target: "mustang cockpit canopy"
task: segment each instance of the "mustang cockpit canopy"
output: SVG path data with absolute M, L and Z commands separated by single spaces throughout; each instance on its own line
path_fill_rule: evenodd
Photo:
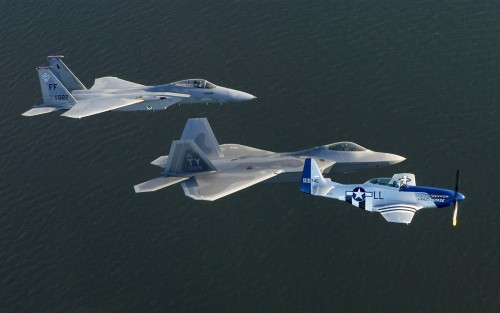
M 350 152 L 359 151 L 369 151 L 369 150 L 359 145 L 352 142 L 337 142 L 339 143 L 335 143 L 325 146 L 329 149 L 327 150 L 338 151 L 352 151 Z
M 185 80 L 179 81 L 172 83 L 172 84 L 176 86 L 191 88 L 195 88 L 212 89 L 216 87 L 216 85 L 206 80 L 202 79 L 189 79 Z
M 392 179 L 393 178 L 383 177 L 381 178 L 374 178 L 364 183 L 366 184 L 371 183 L 369 184 L 374 184 L 387 186 L 398 187 L 395 185 L 390 183 Z

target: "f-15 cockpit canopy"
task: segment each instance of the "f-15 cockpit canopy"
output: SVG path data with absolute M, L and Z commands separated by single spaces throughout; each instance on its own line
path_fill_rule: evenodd
M 367 151 L 369 150 L 359 145 L 352 142 L 337 142 L 339 143 L 335 143 L 325 146 L 329 149 L 327 150 L 338 151 Z
M 189 88 L 195 88 L 212 89 L 216 87 L 216 85 L 206 80 L 202 79 L 188 79 L 186 80 L 178 81 L 171 84 L 177 86 Z

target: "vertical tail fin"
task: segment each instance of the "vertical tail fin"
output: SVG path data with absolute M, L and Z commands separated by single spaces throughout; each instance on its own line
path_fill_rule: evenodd
M 187 120 L 187 121 L 180 140 L 185 140 L 192 139 L 205 154 L 209 157 L 213 159 L 224 157 L 222 152 L 215 136 L 206 118 L 191 118 Z
M 62 60 L 63 56 L 61 54 L 56 56 L 48 56 L 47 59 L 52 71 L 59 80 L 66 88 L 70 92 L 74 90 L 88 90 L 80 81 L 71 71 L 64 63 Z
M 177 140 L 172 142 L 172 144 L 165 169 L 164 176 L 194 176 L 201 173 L 208 173 L 218 171 L 207 156 L 193 140 Z
M 328 178 L 328 180 L 323 177 L 321 171 L 314 160 L 315 159 L 307 158 L 305 161 L 303 170 L 301 183 L 300 188 L 302 192 L 307 193 L 314 195 L 324 196 L 334 187 L 332 183 Z
M 65 87 L 57 78 L 54 74 L 50 69 L 50 67 L 37 67 L 43 99 L 46 106 L 53 106 L 63 108 L 69 108 L 73 104 L 77 102 L 74 98 Z

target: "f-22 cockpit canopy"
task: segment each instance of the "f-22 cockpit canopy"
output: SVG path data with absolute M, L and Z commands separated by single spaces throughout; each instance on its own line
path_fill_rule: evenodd
M 206 80 L 202 79 L 189 79 L 185 80 L 179 81 L 172 83 L 172 84 L 176 86 L 190 88 L 195 88 L 212 89 L 216 87 L 216 85 Z
M 325 146 L 329 149 L 327 150 L 338 151 L 349 151 L 353 152 L 358 151 L 367 151 L 369 150 L 359 145 L 352 142 L 337 142 L 339 143 L 335 143 Z

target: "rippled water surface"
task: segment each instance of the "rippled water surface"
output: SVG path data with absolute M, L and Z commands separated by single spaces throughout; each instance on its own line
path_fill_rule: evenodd
M 500 4 L 496 1 L 374 1 L 92 1 L 24 1 L 0 1 L 1 124 L 0 177 L 0 312 L 474 312 L 499 312 L 500 245 L 498 200 L 500 67 Z M 214 202 L 198 202 L 185 197 L 179 185 L 149 194 L 134 194 L 133 185 L 158 175 L 158 169 L 148 163 L 169 150 L 171 140 L 179 138 L 187 117 L 207 117 L 220 143 L 237 143 L 274 151 L 292 151 L 343 140 L 353 141 L 371 149 L 404 155 L 408 160 L 394 167 L 334 176 L 341 182 L 356 182 L 400 172 L 415 172 L 419 184 L 452 188 L 456 167 L 462 171 L 461 190 L 467 198 L 459 210 L 459 227 L 451 228 L 452 208 L 418 212 L 410 226 L 388 224 L 381 216 L 355 209 L 344 203 L 302 194 L 296 184 L 261 184 Z M 258 100 L 244 104 L 174 106 L 163 112 L 108 113 L 76 121 L 56 114 L 27 118 L 19 115 L 42 100 L 35 66 L 46 64 L 46 55 L 64 54 L 66 63 L 87 87 L 99 76 L 114 76 L 149 85 L 196 77 L 256 95 Z

